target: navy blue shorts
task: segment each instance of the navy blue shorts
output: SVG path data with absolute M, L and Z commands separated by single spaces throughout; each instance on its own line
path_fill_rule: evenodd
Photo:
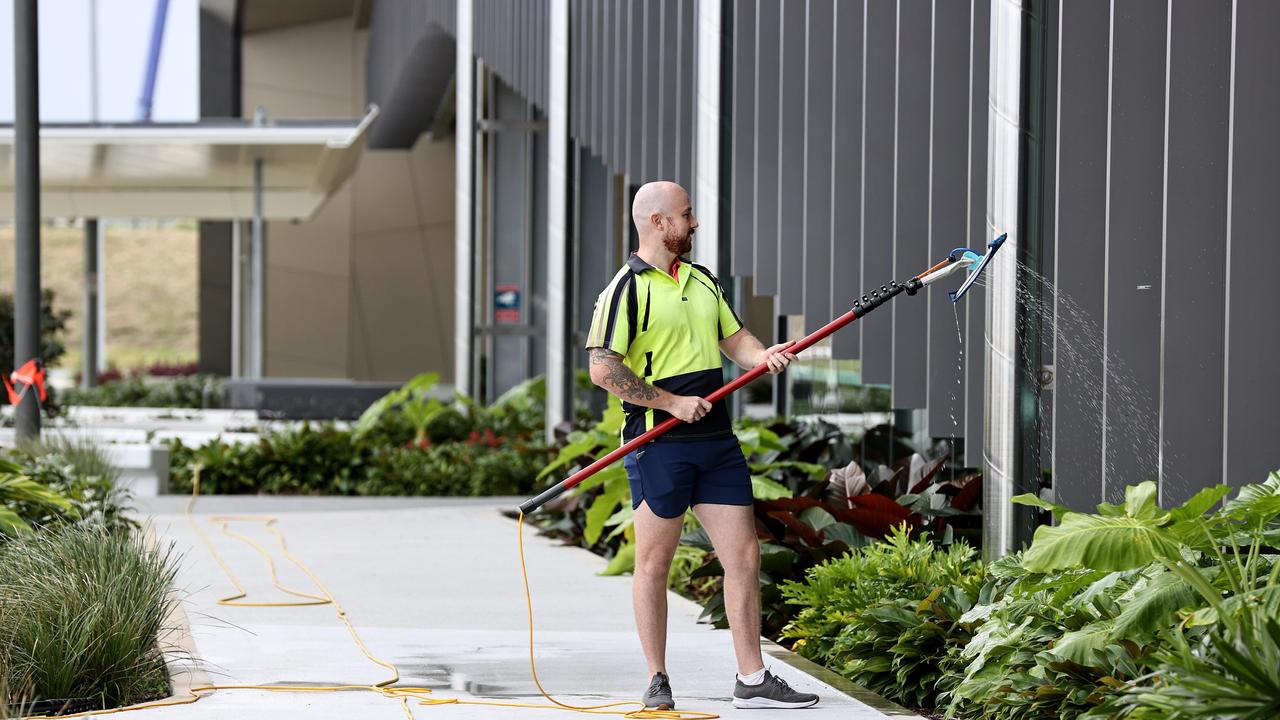
M 631 489 L 633 510 L 645 501 L 656 515 L 666 518 L 681 517 L 689 507 L 699 504 L 749 505 L 753 503 L 750 472 L 735 435 L 704 440 L 658 441 L 650 443 L 626 456 L 624 462 Z

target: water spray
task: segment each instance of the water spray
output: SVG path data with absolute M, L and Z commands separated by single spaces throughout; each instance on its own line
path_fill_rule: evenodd
M 954 304 L 965 295 L 1003 244 L 1008 235 L 1002 234 L 989 243 L 985 254 L 981 255 L 967 248 L 956 248 L 945 259 L 904 283 L 893 281 L 857 298 L 850 310 L 809 335 L 795 342 L 787 351 L 797 354 L 905 292 L 908 295 L 915 295 L 923 288 L 964 269 L 968 270 L 969 274 L 959 289 L 947 294 Z M 518 509 L 522 515 L 527 515 L 615 462 L 633 450 L 661 436 L 683 422 L 678 418 L 672 417 L 609 453 L 550 488 L 521 504 Z M 751 382 L 768 371 L 768 364 L 762 363 L 703 398 L 713 404 Z

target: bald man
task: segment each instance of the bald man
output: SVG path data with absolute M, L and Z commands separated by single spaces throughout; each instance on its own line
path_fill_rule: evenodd
M 698 226 L 686 190 L 672 182 L 656 182 L 643 185 L 633 199 L 632 214 L 640 246 L 599 296 L 587 344 L 592 382 L 620 398 L 625 414 L 622 442 L 630 441 L 672 416 L 684 424 L 626 456 L 624 463 L 631 488 L 636 543 L 633 600 L 637 629 L 651 680 L 643 698 L 647 708 L 670 710 L 676 708 L 666 667 L 667 579 L 686 511 L 691 508 L 707 532 L 725 572 L 725 604 L 735 648 L 737 671 L 733 704 L 740 708 L 801 708 L 818 703 L 817 695 L 797 692 L 765 668 L 760 647 L 759 546 L 755 530 L 750 474 L 723 402 L 711 404 L 703 398 L 724 384 L 721 353 L 744 369 L 767 363 L 770 373 L 781 373 L 795 357 L 784 343 L 767 348 L 745 328 L 725 298 L 720 284 L 709 270 L 686 259 Z

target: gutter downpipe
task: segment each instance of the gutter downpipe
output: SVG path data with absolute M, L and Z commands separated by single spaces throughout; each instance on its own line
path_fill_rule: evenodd
M 1035 526 L 1031 508 L 1013 505 L 1010 500 L 1016 494 L 1039 492 L 1039 389 L 1040 321 L 1026 300 L 1038 300 L 1041 289 L 1037 276 L 1026 269 L 1040 268 L 1044 129 L 1045 0 L 991 0 L 988 153 L 988 236 L 1007 232 L 1014 251 L 998 254 L 988 276 L 986 302 L 984 430 L 983 545 L 986 559 L 995 559 L 1029 545 Z

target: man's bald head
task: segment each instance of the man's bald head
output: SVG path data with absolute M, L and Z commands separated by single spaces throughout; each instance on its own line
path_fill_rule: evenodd
M 677 183 L 666 181 L 656 181 L 641 186 L 634 197 L 632 204 L 632 215 L 640 242 L 640 249 L 647 252 L 661 247 L 673 255 L 680 256 L 690 251 L 692 247 L 692 236 L 697 227 L 697 222 L 693 215 L 688 193 Z
M 668 181 L 656 181 L 641 185 L 632 202 L 632 217 L 639 235 L 643 236 L 658 231 L 653 222 L 653 216 L 674 217 L 680 215 L 690 205 L 688 193 L 679 184 Z

